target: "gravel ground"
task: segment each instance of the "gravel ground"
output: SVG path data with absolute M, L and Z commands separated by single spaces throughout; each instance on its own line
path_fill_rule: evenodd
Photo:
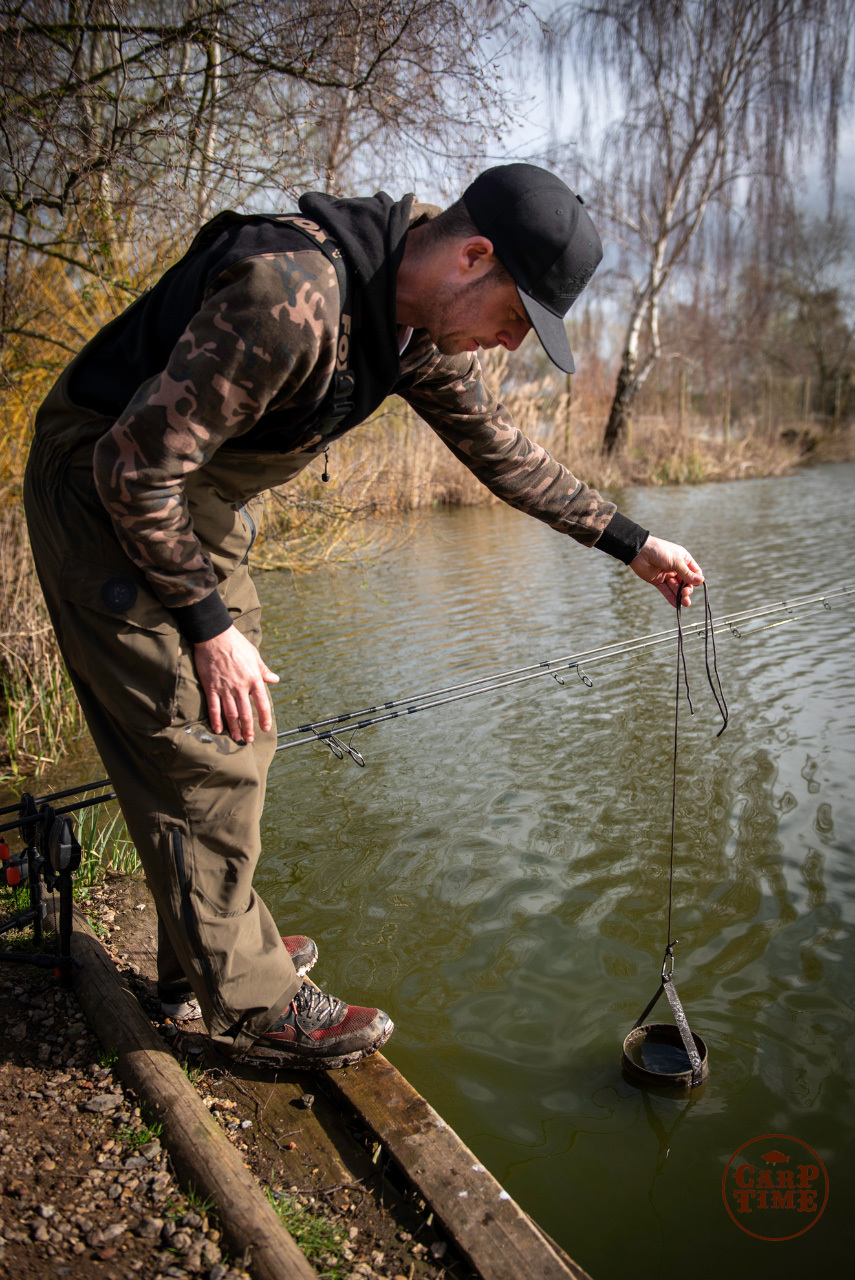
M 149 1277 L 202 1277 L 206 1280 L 249 1280 L 247 1271 L 223 1253 L 216 1219 L 209 1205 L 194 1202 L 181 1192 L 156 1133 L 146 1123 L 137 1098 L 123 1086 L 85 1020 L 74 993 L 61 988 L 52 971 L 5 963 L 0 969 L 0 1040 L 5 1087 L 0 1098 L 0 1278 L 35 1280 L 56 1276 L 92 1280 L 145 1280 Z M 110 877 L 105 885 L 90 890 L 84 907 L 104 944 L 190 1076 L 201 1097 L 243 1159 L 285 1208 L 284 1221 L 324 1280 L 469 1280 L 472 1271 L 453 1258 L 419 1202 L 399 1192 L 396 1212 L 389 1212 L 390 1188 L 378 1170 L 377 1185 L 337 1189 L 334 1196 L 321 1185 L 288 1186 L 276 1174 L 270 1158 L 276 1154 L 260 1131 L 256 1103 L 227 1072 L 200 1066 L 200 1038 L 161 1018 L 146 985 L 123 953 L 122 920 L 150 901 L 143 881 L 133 877 Z M 0 900 L 0 917 L 8 914 L 10 903 Z
M 74 994 L 59 987 L 53 973 L 29 967 L 4 965 L 0 973 L 0 1042 L 5 1046 L 0 1114 L 0 1275 L 21 1280 L 51 1276 L 132 1280 L 154 1276 L 203 1276 L 210 1280 L 241 1280 L 248 1273 L 230 1268 L 220 1252 L 220 1236 L 200 1205 L 194 1205 L 179 1189 L 157 1137 L 146 1126 L 136 1099 L 122 1086 L 87 1028 Z

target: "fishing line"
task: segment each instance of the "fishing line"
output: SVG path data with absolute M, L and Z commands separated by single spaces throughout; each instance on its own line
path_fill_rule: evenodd
M 674 982 L 674 950 L 679 940 L 672 937 L 679 732 L 679 714 L 681 698 L 681 674 L 690 715 L 694 713 L 687 668 L 681 614 L 682 586 L 676 603 L 677 643 L 672 760 L 672 785 L 666 941 L 658 989 L 624 1040 L 622 1061 L 628 1074 L 641 1083 L 675 1087 L 698 1086 L 709 1073 L 706 1047 L 702 1039 L 692 1032 Z M 718 670 L 714 634 L 715 627 L 707 587 L 704 582 L 704 619 L 705 665 L 707 679 L 722 718 L 722 725 L 716 736 L 720 736 L 728 725 L 729 713 Z M 664 992 L 671 1008 L 676 1027 L 665 1024 L 646 1024 L 646 1019 Z M 685 1062 L 673 1054 L 682 1045 Z

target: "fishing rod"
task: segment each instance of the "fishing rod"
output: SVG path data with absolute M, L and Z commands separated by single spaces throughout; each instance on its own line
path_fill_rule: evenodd
M 500 672 L 471 678 L 465 681 L 302 724 L 278 734 L 277 752 L 321 741 L 341 760 L 346 753 L 361 767 L 365 762 L 360 752 L 352 746 L 352 738 L 357 731 L 388 721 L 523 683 L 548 675 L 563 685 L 562 673 L 575 670 L 580 680 L 589 687 L 593 684 L 583 668 L 600 662 L 661 646 L 675 639 L 679 628 L 673 628 Z M 830 610 L 829 601 L 855 595 L 855 584 L 828 592 L 799 596 L 726 615 L 714 621 L 710 629 L 715 634 L 728 630 L 739 638 L 739 625 L 784 613 L 792 615 L 785 622 L 798 620 L 793 610 L 820 605 Z M 35 806 L 110 785 L 107 778 L 37 798 L 31 802 Z M 19 813 L 18 819 L 0 826 L 0 833 L 38 821 L 32 810 L 23 815 L 19 804 L 0 809 L 0 815 Z M 56 812 L 63 814 L 113 799 L 115 794 L 110 792 L 65 807 Z M 683 637 L 705 636 L 705 621 L 682 624 Z M 342 741 L 338 734 L 351 733 L 349 742 Z M 783 622 L 774 622 L 766 626 L 779 626 Z
M 52 802 L 67 797 L 111 785 L 108 777 L 79 786 L 72 787 L 58 792 L 54 792 L 44 796 L 33 798 L 33 804 L 38 805 L 48 801 Z M 0 816 L 20 811 L 20 801 L 16 804 L 0 808 Z M 92 803 L 98 803 L 95 799 Z
M 42 822 L 42 808 L 49 800 L 90 789 L 96 784 L 94 784 L 42 797 L 37 801 L 25 794 L 17 806 L 6 809 L 2 812 L 18 811 L 19 817 L 0 826 L 0 834 L 20 829 L 23 837 L 24 828 Z M 59 816 L 97 805 L 117 798 L 116 793 L 112 791 L 90 798 L 78 801 L 54 811 L 54 816 Z M 40 807 L 36 810 L 37 803 Z
M 472 678 L 457 684 L 380 703 L 373 706 L 305 723 L 279 733 L 276 752 L 321 741 L 341 760 L 346 752 L 359 766 L 364 766 L 364 759 L 351 743 L 357 731 L 382 723 L 550 675 L 563 685 L 560 674 L 575 669 L 579 679 L 590 688 L 592 683 L 583 668 L 604 661 L 667 644 L 678 636 L 678 627 L 658 632 L 505 671 Z M 793 615 L 794 610 L 820 605 L 830 610 L 829 601 L 855 595 L 855 586 L 844 586 L 833 591 L 788 598 L 782 601 L 732 613 L 712 622 L 709 628 L 713 635 L 728 630 L 739 638 L 739 625 L 785 612 Z M 706 619 L 697 623 L 683 624 L 683 638 L 693 635 L 703 638 L 708 626 Z M 350 731 L 351 738 L 345 743 L 338 735 Z M 797 617 L 792 616 L 784 621 L 794 621 Z

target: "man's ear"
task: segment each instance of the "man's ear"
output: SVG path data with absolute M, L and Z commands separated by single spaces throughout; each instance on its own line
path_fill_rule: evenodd
M 461 278 L 462 282 L 471 283 L 483 278 L 490 273 L 496 261 L 491 240 L 483 236 L 475 236 L 467 239 L 461 243 L 457 256 L 456 265 L 458 274 Z

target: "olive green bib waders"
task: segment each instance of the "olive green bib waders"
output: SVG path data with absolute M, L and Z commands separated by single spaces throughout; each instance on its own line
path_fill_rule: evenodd
M 25 483 L 25 503 L 35 562 L 56 634 L 94 741 L 110 777 L 155 900 L 158 916 L 158 986 L 162 999 L 172 999 L 186 991 L 188 980 L 199 1000 L 208 1030 L 227 1053 L 241 1052 L 278 1017 L 301 985 L 273 919 L 250 884 L 260 852 L 259 822 L 264 799 L 266 775 L 276 743 L 276 725 L 246 746 L 209 730 L 206 702 L 189 646 L 137 567 L 125 556 L 93 483 L 93 447 L 112 422 L 70 403 L 67 369 L 40 408 Z M 219 578 L 218 590 L 238 629 L 257 647 L 260 642 L 260 606 L 246 563 L 264 490 L 293 477 L 314 455 L 286 456 L 233 453 L 216 455 L 209 465 L 188 477 L 186 489 L 195 531 Z

